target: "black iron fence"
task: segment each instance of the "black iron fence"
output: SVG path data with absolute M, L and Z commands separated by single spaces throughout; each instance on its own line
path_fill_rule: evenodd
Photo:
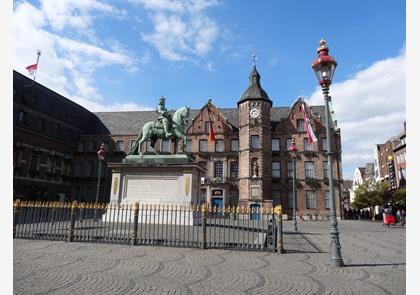
M 118 243 L 136 245 L 155 245 L 175 247 L 188 247 L 206 249 L 213 248 L 270 251 L 283 253 L 283 235 L 281 215 L 281 206 L 273 208 L 215 207 L 210 207 L 206 204 L 195 206 L 131 204 L 95 204 L 91 203 L 35 202 L 17 200 L 14 204 L 14 221 L 13 238 L 32 239 L 63 240 L 64 241 Z

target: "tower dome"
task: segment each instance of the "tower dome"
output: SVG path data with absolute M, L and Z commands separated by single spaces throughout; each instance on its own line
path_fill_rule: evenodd
M 249 85 L 248 87 L 241 97 L 241 98 L 237 103 L 238 105 L 248 100 L 263 100 L 269 102 L 272 106 L 272 102 L 263 88 L 261 87 L 260 78 L 261 77 L 256 68 L 256 67 L 255 63 L 253 66 L 253 70 L 251 72 L 249 76 Z

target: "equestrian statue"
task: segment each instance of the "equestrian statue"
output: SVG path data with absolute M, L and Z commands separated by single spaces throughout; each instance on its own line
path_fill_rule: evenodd
M 141 144 L 150 139 L 152 148 L 155 148 L 155 144 L 158 138 L 163 139 L 169 139 L 176 142 L 176 147 L 178 144 L 178 138 L 183 140 L 182 150 L 183 152 L 187 141 L 187 138 L 185 133 L 190 113 L 190 109 L 184 106 L 175 111 L 171 118 L 171 116 L 165 106 L 165 98 L 161 96 L 156 111 L 158 115 L 157 121 L 149 121 L 142 127 L 134 145 L 128 155 L 142 155 L 141 150 Z

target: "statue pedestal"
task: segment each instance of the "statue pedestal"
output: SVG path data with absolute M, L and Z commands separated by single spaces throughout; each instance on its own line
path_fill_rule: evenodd
M 112 184 L 111 189 L 110 202 L 116 204 L 132 204 L 138 201 L 141 205 L 173 205 L 186 207 L 199 204 L 199 194 L 200 184 L 199 173 L 204 170 L 200 166 L 185 155 L 149 155 L 139 156 L 127 156 L 122 163 L 109 163 L 108 165 L 112 170 Z M 143 221 L 147 223 L 155 223 L 157 219 L 161 223 L 169 223 L 172 215 L 171 211 L 156 210 L 153 215 L 159 214 L 159 218 L 143 218 L 139 215 L 139 221 Z M 179 214 L 183 212 L 177 211 L 179 218 L 186 224 L 192 224 L 193 216 L 179 216 Z M 122 216 L 121 221 L 126 220 Z

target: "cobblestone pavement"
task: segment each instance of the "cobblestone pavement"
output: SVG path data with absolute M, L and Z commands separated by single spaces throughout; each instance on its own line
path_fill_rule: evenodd
M 285 222 L 285 254 L 262 252 L 219 250 L 201 250 L 197 249 L 86 243 L 69 243 L 57 241 L 14 240 L 14 294 L 187 294 L 377 294 L 405 294 L 406 263 L 405 242 L 405 228 L 384 228 L 380 222 L 356 221 L 339 221 L 340 239 L 345 267 L 337 268 L 329 266 L 330 226 L 328 222 L 315 222 L 303 221 L 298 223 L 299 233 L 291 233 L 292 225 L 290 221 Z

